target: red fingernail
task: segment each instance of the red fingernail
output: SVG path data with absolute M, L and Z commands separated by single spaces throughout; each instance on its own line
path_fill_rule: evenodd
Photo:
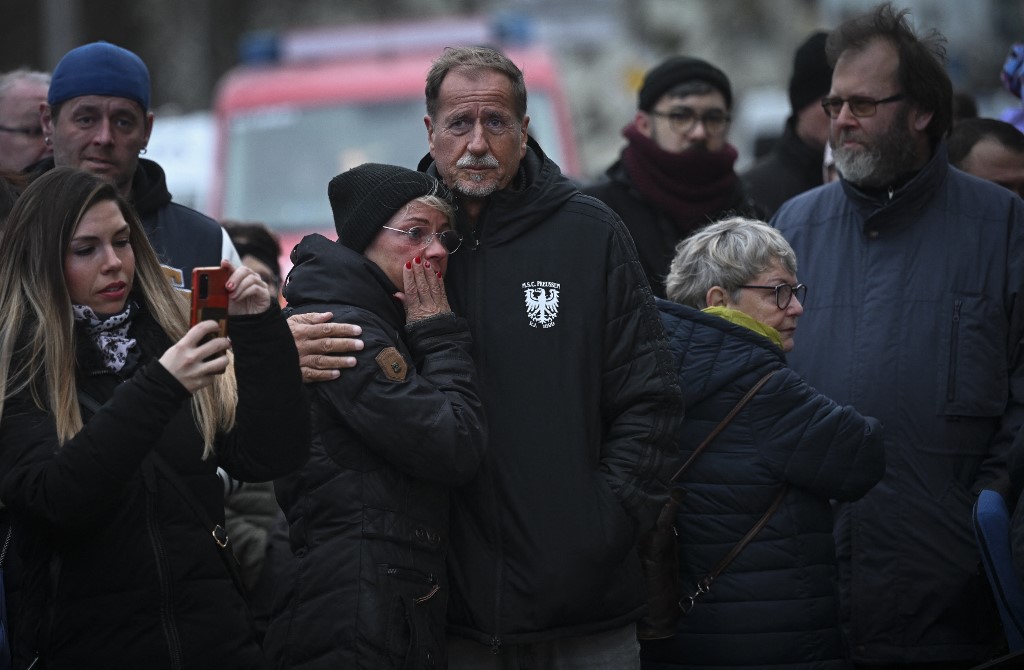
M 436 274 L 439 279 L 443 278 L 441 272 L 437 272 Z
M 415 257 L 414 260 L 415 263 L 418 264 L 421 262 L 420 257 Z
M 429 268 L 430 266 L 430 265 L 429 261 L 425 261 L 424 266 L 425 268 Z
M 406 264 L 406 268 L 409 269 L 413 268 L 412 267 L 412 263 L 411 262 L 407 262 Z

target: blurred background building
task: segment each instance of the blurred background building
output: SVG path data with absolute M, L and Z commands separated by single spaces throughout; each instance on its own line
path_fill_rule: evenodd
M 645 70 L 667 56 L 680 53 L 700 56 L 718 65 L 730 76 L 737 99 L 730 138 L 740 151 L 740 171 L 779 133 L 788 110 L 786 87 L 793 51 L 811 30 L 833 27 L 846 16 L 872 7 L 874 0 L 498 0 L 176 0 L 3 0 L 5 20 L 0 25 L 0 72 L 22 66 L 50 70 L 69 48 L 102 38 L 137 52 L 151 69 L 154 107 L 158 120 L 148 156 L 164 164 L 175 198 L 207 211 L 216 169 L 216 124 L 211 113 L 221 78 L 239 63 L 241 44 L 254 45 L 253 36 L 282 35 L 287 31 L 476 17 L 492 22 L 498 17 L 520 33 L 516 39 L 544 45 L 556 57 L 577 154 L 574 176 L 586 181 L 615 159 L 622 144 L 621 129 L 634 115 L 636 91 Z M 1021 104 L 1000 88 L 999 71 L 1011 43 L 1024 38 L 1024 4 L 1018 0 L 903 0 L 894 4 L 909 8 L 916 26 L 937 29 L 948 38 L 949 70 L 956 89 L 974 95 L 982 116 L 996 116 L 1003 107 Z M 408 123 L 421 126 L 422 107 Z M 426 152 L 425 131 L 415 152 Z M 324 185 L 331 175 L 320 175 Z

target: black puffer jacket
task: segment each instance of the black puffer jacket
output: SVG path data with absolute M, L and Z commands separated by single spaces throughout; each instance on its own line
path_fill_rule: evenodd
M 688 596 L 698 580 L 718 563 L 760 519 L 784 484 L 791 486 L 781 505 L 769 522 L 678 624 L 678 633 L 671 641 L 643 642 L 644 668 L 741 668 L 834 669 L 847 667 L 840 626 L 830 499 L 853 500 L 865 494 L 885 473 L 879 421 L 838 405 L 809 387 L 786 364 L 782 350 L 762 335 L 718 316 L 666 301 L 658 302 L 677 362 L 688 413 L 678 436 L 680 465 L 755 383 L 769 371 L 779 370 L 681 478 L 686 493 L 678 517 L 681 589 Z
M 359 363 L 333 381 L 311 385 L 314 436 L 310 461 L 299 472 L 275 482 L 278 498 L 290 524 L 293 556 L 279 573 L 273 618 L 265 643 L 268 656 L 281 668 L 446 668 L 444 629 L 448 589 L 444 560 L 449 543 L 449 488 L 466 482 L 475 475 L 484 449 L 484 423 L 470 353 L 470 338 L 466 321 L 447 314 L 406 325 L 404 309 L 391 295 L 397 290 L 383 272 L 365 257 L 319 235 L 310 235 L 296 246 L 285 295 L 295 313 L 331 311 L 335 321 L 360 324 L 365 348 L 355 354 Z
M 489 429 L 488 450 L 479 476 L 453 495 L 449 628 L 455 634 L 494 646 L 608 631 L 639 619 L 647 603 L 635 542 L 639 533 L 652 525 L 667 492 L 662 478 L 682 411 L 678 385 L 654 302 L 623 224 L 603 203 L 579 193 L 532 140 L 513 185 L 492 195 L 473 235 L 449 261 L 448 282 L 453 308 L 469 321 Z
M 14 514 L 15 534 L 27 573 L 18 629 L 13 636 L 18 667 L 24 667 L 37 650 L 42 650 L 45 668 L 248 668 L 264 666 L 243 600 L 232 581 L 208 529 L 146 456 L 154 450 L 176 471 L 214 522 L 223 524 L 223 487 L 215 472 L 218 464 L 238 479 L 256 481 L 279 476 L 303 463 L 308 451 L 308 405 L 302 393 L 297 352 L 288 328 L 276 305 L 267 314 L 229 318 L 239 390 L 236 428 L 216 442 L 216 457 L 202 461 L 203 442 L 193 420 L 189 392 L 156 360 L 171 342 L 145 312 L 133 319 L 131 334 L 138 340 L 142 354 L 136 371 L 127 380 L 104 369 L 93 344 L 79 337 L 79 387 L 103 405 L 72 440 L 59 447 L 52 416 L 36 407 L 27 392 L 7 401 L 0 426 L 0 495 Z

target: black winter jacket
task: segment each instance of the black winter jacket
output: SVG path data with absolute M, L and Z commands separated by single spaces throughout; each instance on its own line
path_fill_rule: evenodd
M 74 438 L 59 447 L 53 417 L 36 406 L 27 392 L 7 400 L 0 425 L 0 496 L 13 512 L 17 545 L 26 569 L 23 603 L 14 640 L 17 667 L 24 667 L 37 650 L 42 651 L 44 668 L 248 668 L 264 666 L 243 598 L 235 587 L 209 530 L 146 456 L 155 450 L 180 476 L 213 522 L 223 524 L 223 486 L 216 474 L 218 464 L 240 480 L 261 481 L 281 475 L 302 463 L 308 452 L 308 415 L 294 342 L 276 304 L 266 314 L 229 318 L 239 393 L 236 428 L 216 441 L 216 456 L 202 461 L 203 441 L 192 416 L 189 392 L 156 360 L 171 343 L 156 323 L 144 312 L 135 317 L 130 331 L 142 353 L 135 373 L 124 379 L 102 367 L 98 352 L 86 336 L 79 337 L 79 387 L 103 405 Z
M 787 123 L 783 134 L 769 155 L 760 160 L 749 170 L 742 177 L 752 198 L 762 207 L 766 216 L 771 217 L 786 200 L 818 186 L 824 183 L 823 163 L 824 149 L 816 149 L 806 144 L 797 136 L 794 125 L 794 120 L 791 116 Z
M 763 516 L 784 484 L 791 488 L 769 522 L 679 623 L 672 640 L 642 643 L 645 668 L 739 668 L 836 669 L 848 666 L 840 626 L 830 499 L 851 500 L 861 497 L 882 477 L 885 468 L 879 421 L 836 404 L 807 385 L 787 366 L 782 350 L 764 336 L 724 318 L 660 299 L 658 303 L 678 369 L 688 414 L 678 434 L 679 466 L 760 378 L 774 369 L 778 371 L 684 474 L 677 485 L 686 490 L 678 516 L 681 590 L 685 597 Z
M 651 526 L 665 498 L 665 463 L 681 413 L 681 398 L 655 305 L 623 224 L 603 203 L 579 193 L 532 140 L 513 185 L 491 195 L 475 231 L 449 260 L 448 283 L 453 309 L 469 320 L 489 432 L 488 449 L 479 476 L 453 495 L 449 630 L 492 646 L 607 631 L 637 620 L 645 608 L 644 584 L 634 542 L 640 532 Z
M 304 238 L 291 254 L 295 264 L 285 289 L 290 311 L 298 313 L 331 311 L 335 321 L 361 324 L 364 350 L 354 353 L 359 363 L 332 381 L 310 385 L 314 435 L 310 460 L 303 469 L 276 482 L 277 495 L 290 524 L 291 557 L 278 577 L 276 602 L 266 645 L 268 656 L 281 668 L 445 668 L 446 662 L 444 626 L 448 588 L 444 558 L 449 545 L 449 488 L 468 482 L 476 472 L 485 446 L 484 422 L 470 352 L 467 322 L 448 313 L 406 325 L 403 306 L 391 296 L 397 290 L 381 269 L 360 254 L 316 234 Z
M 582 189 L 584 193 L 599 199 L 606 204 L 621 218 L 634 242 L 641 266 L 655 296 L 665 298 L 664 283 L 676 248 L 682 237 L 676 224 L 666 215 L 650 202 L 636 189 L 621 159 L 610 166 L 601 180 Z M 727 205 L 717 212 L 708 213 L 707 223 L 735 215 L 764 219 L 764 210 L 750 198 L 741 180 L 737 180 L 735 188 Z

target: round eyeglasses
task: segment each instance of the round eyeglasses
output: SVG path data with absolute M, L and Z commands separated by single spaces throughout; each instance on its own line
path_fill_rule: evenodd
M 463 238 L 461 234 L 453 230 L 447 230 L 439 232 L 428 232 L 426 228 L 417 226 L 404 230 L 387 226 L 382 228 L 406 235 L 412 243 L 419 249 L 425 248 L 431 245 L 436 237 L 449 254 L 453 254 L 461 245 Z
M 833 119 L 837 119 L 844 105 L 849 104 L 850 111 L 853 116 L 858 118 L 869 117 L 876 114 L 878 105 L 901 101 L 906 97 L 902 94 L 896 94 L 887 98 L 877 99 L 859 96 L 853 96 L 849 98 L 831 97 L 822 98 L 821 105 L 825 112 Z
M 775 293 L 775 298 L 777 306 L 780 310 L 786 309 L 795 295 L 800 304 L 804 302 L 807 291 L 807 286 L 803 284 L 792 285 L 787 283 L 783 283 L 775 286 L 761 285 L 742 285 L 737 288 L 752 288 L 773 290 Z
M 650 111 L 650 115 L 668 119 L 670 129 L 677 134 L 684 135 L 690 133 L 700 121 L 708 135 L 717 136 L 723 134 L 731 120 L 731 116 L 720 110 L 711 110 L 700 115 L 694 109 L 687 107 L 680 107 L 668 112 Z

